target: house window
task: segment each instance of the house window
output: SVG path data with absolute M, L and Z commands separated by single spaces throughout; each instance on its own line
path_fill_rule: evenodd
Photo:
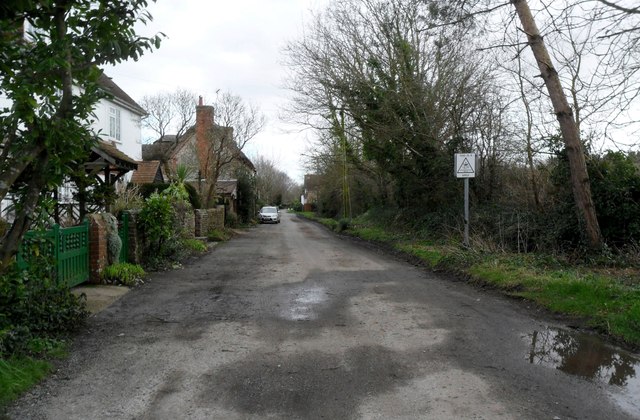
M 120 120 L 120 110 L 111 106 L 109 109 L 109 136 L 117 140 L 120 140 L 121 125 Z

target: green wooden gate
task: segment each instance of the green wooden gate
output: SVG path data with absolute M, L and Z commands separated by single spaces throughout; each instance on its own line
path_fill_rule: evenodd
M 43 231 L 29 231 L 25 235 L 17 256 L 17 261 L 19 268 L 26 269 L 33 264 L 37 258 L 46 258 L 54 268 L 56 278 L 59 283 L 65 283 L 70 287 L 80 284 L 88 280 L 89 276 L 89 223 L 85 220 L 81 225 L 68 228 L 61 228 L 56 223 L 51 230 Z

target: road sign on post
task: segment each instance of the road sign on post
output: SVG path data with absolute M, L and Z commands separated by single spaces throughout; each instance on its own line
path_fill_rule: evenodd
M 456 153 L 454 161 L 454 170 L 457 178 L 464 178 L 464 240 L 463 242 L 466 247 L 469 247 L 469 178 L 474 178 L 476 173 L 476 162 L 475 153 Z
M 454 167 L 455 173 L 457 178 L 474 178 L 476 173 L 476 164 L 475 153 L 456 153 L 455 156 L 455 163 Z

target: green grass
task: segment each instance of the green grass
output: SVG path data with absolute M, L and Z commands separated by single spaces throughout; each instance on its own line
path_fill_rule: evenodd
M 466 272 L 477 280 L 493 285 L 511 295 L 525 298 L 535 302 L 555 312 L 585 319 L 588 325 L 602 332 L 623 340 L 635 346 L 640 346 L 640 288 L 636 285 L 629 285 L 613 274 L 604 275 L 595 272 L 586 267 L 550 266 L 540 263 L 533 258 L 525 259 L 521 256 L 505 254 L 487 261 L 472 265 Z
M 231 237 L 231 233 L 228 231 L 224 229 L 214 229 L 209 232 L 207 238 L 209 241 L 216 242 L 223 242 L 229 240 Z
M 301 215 L 308 219 L 313 220 L 320 223 L 328 228 L 335 231 L 339 224 L 337 220 L 330 218 L 325 218 L 317 216 L 314 212 L 297 212 L 297 214 Z
M 5 360 L 0 359 L 0 409 L 5 407 L 5 406 L 41 380 L 51 371 L 51 364 L 44 360 L 35 359 L 30 357 L 16 357 Z
M 101 275 L 103 281 L 110 284 L 121 284 L 132 287 L 142 282 L 142 280 L 146 274 L 144 270 L 140 265 L 128 263 L 117 263 L 106 267 L 103 271 Z
M 366 240 L 373 241 L 390 243 L 394 242 L 399 238 L 396 234 L 387 231 L 379 227 L 373 226 L 357 226 L 357 225 L 350 229 L 349 228 L 349 232 L 354 235 Z
M 587 267 L 573 267 L 530 256 L 504 254 L 471 266 L 466 272 L 474 278 L 503 290 L 508 294 L 525 298 L 535 302 L 555 312 L 585 319 L 589 325 L 603 332 L 624 340 L 636 346 L 640 345 L 640 286 L 627 283 L 614 274 L 601 274 Z
M 207 244 L 202 241 L 197 239 L 193 239 L 189 238 L 191 239 L 183 239 L 182 242 L 186 249 L 197 253 L 201 253 L 207 250 Z
M 395 245 L 395 248 L 406 253 L 417 257 L 426 262 L 429 267 L 435 268 L 443 258 L 443 252 L 437 247 L 431 245 L 416 243 L 411 243 L 403 242 Z

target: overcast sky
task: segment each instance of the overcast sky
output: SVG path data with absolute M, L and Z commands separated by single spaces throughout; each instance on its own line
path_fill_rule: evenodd
M 297 38 L 302 32 L 305 22 L 309 22 L 310 11 L 319 9 L 327 0 L 159 0 L 155 3 L 150 3 L 149 10 L 153 17 L 153 23 L 139 29 L 140 33 L 146 35 L 162 32 L 167 36 L 158 50 L 144 54 L 138 62 L 131 61 L 112 67 L 105 68 L 105 72 L 134 99 L 139 100 L 145 95 L 173 91 L 178 87 L 187 89 L 203 96 L 206 104 L 211 104 L 217 90 L 229 91 L 258 106 L 268 119 L 266 128 L 244 149 L 249 157 L 263 156 L 272 161 L 298 183 L 302 183 L 304 173 L 301 156 L 312 137 L 311 133 L 281 122 L 278 117 L 279 111 L 291 93 L 283 89 L 284 68 L 282 50 L 287 41 Z

